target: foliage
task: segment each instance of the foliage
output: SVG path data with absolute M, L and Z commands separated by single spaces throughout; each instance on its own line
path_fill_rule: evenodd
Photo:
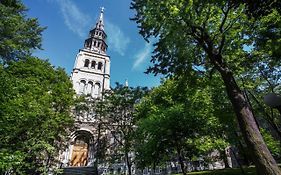
M 244 5 L 230 1 L 211 1 L 195 0 L 191 1 L 177 0 L 152 1 L 148 0 L 133 0 L 131 8 L 136 11 L 134 19 L 138 25 L 140 34 L 147 40 L 153 37 L 158 37 L 158 42 L 154 45 L 155 47 L 151 61 L 154 64 L 147 71 L 156 74 L 160 73 L 170 75 L 183 75 L 188 78 L 191 74 L 206 75 L 213 75 L 218 73 L 223 81 L 228 97 L 231 102 L 243 136 L 260 174 L 277 174 L 281 173 L 263 140 L 256 123 L 254 115 L 247 98 L 241 89 L 241 84 L 237 83 L 237 78 L 244 73 L 256 68 L 260 64 L 276 66 L 276 62 L 271 48 L 263 44 L 258 44 L 257 38 L 266 38 L 261 31 L 264 26 L 267 34 L 279 36 L 279 28 L 271 28 L 266 18 L 270 15 L 278 19 L 281 17 L 275 14 L 276 10 L 272 10 L 268 15 L 264 16 L 257 20 L 248 17 L 246 13 L 246 9 Z M 270 48 L 267 52 L 265 48 Z M 268 162 L 274 162 L 270 165 Z M 261 57 L 255 55 L 262 55 Z
M 111 149 L 111 153 L 110 157 L 112 158 L 111 162 L 115 162 L 117 158 L 117 160 L 125 160 L 127 167 L 128 173 L 131 174 L 132 158 L 131 153 L 133 149 L 132 145 L 134 140 L 135 121 L 136 121 L 133 115 L 134 113 L 134 105 L 139 102 L 139 101 L 148 90 L 147 88 L 138 87 L 134 88 L 124 86 L 118 83 L 117 83 L 115 88 L 107 92 L 103 95 L 103 99 L 98 103 L 95 109 L 98 115 L 103 116 L 104 121 L 103 125 L 113 138 L 114 142 L 109 145 Z
M 137 141 L 136 145 L 137 151 L 136 155 L 137 161 L 139 167 L 154 166 L 166 161 L 173 161 L 176 157 L 178 161 L 188 160 L 192 161 L 192 157 L 210 153 L 214 150 L 224 150 L 227 144 L 225 139 L 227 135 L 221 134 L 223 135 L 218 134 L 223 125 L 219 122 L 219 118 L 214 116 L 214 110 L 213 95 L 211 89 L 207 86 L 205 82 L 199 79 L 192 82 L 201 87 L 202 88 L 194 88 L 194 84 L 188 84 L 180 79 L 168 79 L 161 85 L 150 92 L 149 95 L 143 98 L 136 108 L 137 112 L 136 115 L 139 120 L 137 124 Z M 217 144 L 211 144 L 211 142 L 215 142 Z
M 273 9 L 274 10 L 278 10 L 280 14 L 281 12 L 281 2 L 277 0 L 257 0 L 253 1 L 249 0 L 233 0 L 234 3 L 243 4 L 247 7 L 247 13 L 249 16 L 250 17 L 261 18 L 259 17 L 265 16 L 271 13 Z
M 14 60 L 24 59 L 31 54 L 32 50 L 35 49 L 41 48 L 41 35 L 44 28 L 40 27 L 37 19 L 31 18 L 26 17 L 26 7 L 18 0 L 1 0 L 0 3 L 0 58 L 0 62 L 5 62 L 9 61 Z
M 281 152 L 281 144 L 279 140 L 275 140 L 270 133 L 266 130 L 262 128 L 261 127 L 261 132 L 266 143 L 271 152 L 274 156 L 280 156 Z
M 51 162 L 56 163 L 56 157 L 59 150 L 63 147 L 67 132 L 74 122 L 70 114 L 70 108 L 73 103 L 73 98 L 74 94 L 70 80 L 64 70 L 60 68 L 55 68 L 46 61 L 29 57 L 24 61 L 12 62 L 5 66 L 1 65 L 0 70 L 0 102 L 0 133 L 1 131 L 0 140 L 1 140 L 0 147 L 0 171 L 11 171 L 16 174 L 44 174 L 52 166 Z

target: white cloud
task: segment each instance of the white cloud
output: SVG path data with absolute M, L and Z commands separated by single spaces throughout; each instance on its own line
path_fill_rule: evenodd
M 132 69 L 134 70 L 140 67 L 145 63 L 146 63 L 146 61 L 150 59 L 152 50 L 153 50 L 152 42 L 148 43 L 146 43 L 144 48 L 138 53 L 136 54 L 134 63 Z
M 86 35 L 87 28 L 89 27 L 90 23 L 90 17 L 86 14 L 85 14 L 77 7 L 75 3 L 74 3 L 70 0 L 55 0 L 55 2 L 57 2 L 59 6 L 64 19 L 64 22 L 68 28 L 82 38 L 84 38 Z
M 126 50 L 128 45 L 130 42 L 130 38 L 126 36 L 125 35 L 121 29 L 116 25 L 108 21 L 105 21 L 105 28 L 108 38 L 108 44 L 112 50 L 118 53 L 122 56 L 124 56 Z

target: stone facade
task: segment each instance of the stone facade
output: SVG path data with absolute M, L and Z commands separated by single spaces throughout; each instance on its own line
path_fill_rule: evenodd
M 104 30 L 103 9 L 102 7 L 99 19 L 98 19 L 94 28 L 90 30 L 88 37 L 84 43 L 84 47 L 80 49 L 76 57 L 73 70 L 71 77 L 74 89 L 77 95 L 83 95 L 88 96 L 88 99 L 93 101 L 97 98 L 101 97 L 103 91 L 110 90 L 110 57 L 106 53 L 107 49 L 106 38 L 106 34 Z M 94 166 L 97 142 L 96 138 L 100 135 L 99 138 L 105 139 L 108 135 L 106 130 L 99 128 L 99 120 L 97 120 L 95 112 L 92 106 L 88 108 L 92 110 L 82 111 L 73 110 L 75 121 L 76 130 L 72 133 L 66 150 L 60 154 L 61 167 L 90 167 Z
M 84 48 L 79 50 L 79 53 L 77 54 L 72 74 L 71 75 L 71 81 L 72 79 L 74 89 L 78 95 L 81 94 L 89 95 L 95 98 L 99 97 L 104 90 L 110 90 L 110 57 L 106 53 L 107 48 L 106 39 L 106 34 L 104 30 L 103 13 L 103 8 L 100 15 L 100 16 L 94 28 L 90 30 L 89 35 L 84 44 Z

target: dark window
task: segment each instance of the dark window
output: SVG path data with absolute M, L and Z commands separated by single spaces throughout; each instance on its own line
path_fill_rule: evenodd
M 84 65 L 84 67 L 88 67 L 89 65 L 89 61 L 90 60 L 86 59 Z
M 90 44 L 87 40 L 85 43 L 85 47 L 88 48 L 90 47 Z
M 102 63 L 100 61 L 98 64 L 98 70 L 101 70 L 102 68 Z
M 96 65 L 96 61 L 92 61 L 91 64 L 91 68 L 95 68 Z

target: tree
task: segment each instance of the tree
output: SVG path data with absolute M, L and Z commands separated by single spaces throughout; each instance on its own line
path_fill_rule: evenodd
M 8 61 L 15 60 L 24 59 L 28 57 L 31 53 L 33 49 L 41 49 L 41 38 L 42 32 L 45 28 L 40 27 L 37 19 L 33 18 L 26 18 L 26 7 L 18 0 L 0 0 L 0 37 L 1 35 L 0 42 L 0 62 L 4 63 Z
M 281 13 L 281 2 L 277 0 L 241 0 L 233 0 L 233 3 L 238 3 L 243 4 L 245 5 L 247 9 L 247 13 L 250 17 L 259 18 L 263 16 L 265 16 L 271 13 L 273 9 L 275 9 Z
M 94 98 L 89 95 L 86 96 L 79 96 L 76 100 L 74 111 L 75 115 L 80 121 L 84 119 L 91 119 L 92 121 L 91 125 L 96 129 L 94 133 L 93 141 L 94 140 L 93 144 L 95 148 L 94 151 L 94 170 L 95 174 L 98 174 L 98 168 L 101 164 L 106 162 L 107 157 L 106 156 L 106 151 L 109 146 L 108 141 L 107 135 L 105 134 L 107 130 L 107 122 L 105 101 L 101 98 Z
M 100 103 L 101 103 L 97 109 L 98 115 L 103 115 L 105 119 L 106 123 L 104 123 L 104 127 L 111 132 L 111 136 L 114 138 L 115 142 L 111 147 L 111 152 L 117 155 L 110 155 L 120 160 L 124 159 L 126 163 L 127 167 L 127 171 L 129 175 L 133 174 L 132 173 L 132 160 L 133 158 L 131 154 L 133 149 L 132 147 L 133 141 L 133 136 L 135 128 L 135 120 L 133 115 L 134 113 L 134 106 L 141 98 L 147 91 L 147 88 L 136 87 L 136 88 L 127 87 L 117 83 L 115 88 L 105 93 Z
M 137 105 L 136 111 L 137 111 L 136 115 L 139 120 L 137 123 L 137 131 L 139 139 L 136 145 L 137 149 L 137 159 L 141 167 L 152 165 L 154 169 L 156 164 L 169 160 L 173 160 L 175 156 L 180 164 L 183 174 L 186 174 L 185 160 L 191 161 L 194 156 L 199 156 L 198 151 L 199 145 L 201 145 L 204 138 L 208 136 L 209 140 L 217 140 L 216 135 L 210 133 L 216 133 L 220 126 L 218 118 L 214 116 L 214 114 L 211 89 L 207 86 L 205 82 L 200 79 L 199 80 L 193 79 L 192 83 L 182 83 L 180 78 L 178 79 L 169 79 L 159 86 L 151 91 L 148 96 L 142 99 L 141 103 Z M 202 87 L 196 89 L 190 84 L 194 83 Z M 208 149 L 210 152 L 220 147 L 214 146 Z
M 73 104 L 74 91 L 68 76 L 62 68 L 54 68 L 49 62 L 30 57 L 24 60 L 16 62 L 10 62 L 4 66 L 0 64 L 0 102 L 0 141 L 0 170 L 1 174 L 8 171 L 14 174 L 46 174 L 57 163 L 57 157 L 58 153 L 65 145 L 69 132 L 73 124 L 73 119 L 70 113 L 70 109 Z
M 241 76 L 241 80 L 243 83 L 243 88 L 246 95 L 248 99 L 251 103 L 251 107 L 254 109 L 258 123 L 262 128 L 266 128 L 272 131 L 281 142 L 281 122 L 278 110 L 275 111 L 271 108 L 265 105 L 263 101 L 265 96 L 269 93 L 280 93 L 280 79 L 281 81 L 280 66 L 274 67 L 267 65 L 260 65 L 255 69 L 250 72 Z
M 155 46 L 154 54 L 151 61 L 155 65 L 149 68 L 147 72 L 169 74 L 183 74 L 188 77 L 188 74 L 193 71 L 209 73 L 218 73 L 221 77 L 224 83 L 228 97 L 231 102 L 243 136 L 254 161 L 258 173 L 268 175 L 281 174 L 281 172 L 263 140 L 254 118 L 253 112 L 238 83 L 235 77 L 241 73 L 250 69 L 255 65 L 254 63 L 262 62 L 264 58 L 250 57 L 247 56 L 252 53 L 244 47 L 254 45 L 256 35 L 251 35 L 260 29 L 257 23 L 250 19 L 245 14 L 245 7 L 228 1 L 208 1 L 198 0 L 194 1 L 172 0 L 159 1 L 139 0 L 133 0 L 131 8 L 135 10 L 136 14 L 134 18 L 140 30 L 140 34 L 147 40 L 153 36 L 159 38 Z M 254 26 L 259 28 L 252 28 Z

